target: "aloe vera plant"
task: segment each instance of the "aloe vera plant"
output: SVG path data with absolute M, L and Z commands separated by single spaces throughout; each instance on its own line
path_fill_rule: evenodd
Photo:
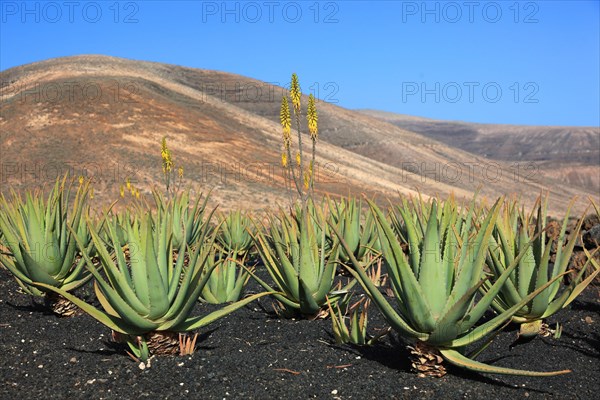
M 90 229 L 93 242 L 98 250 L 104 273 L 97 269 L 84 252 L 87 268 L 95 279 L 94 285 L 97 298 L 102 306 L 100 310 L 63 290 L 39 283 L 44 288 L 55 291 L 70 300 L 91 316 L 123 337 L 137 358 L 145 361 L 151 353 L 162 353 L 161 347 L 168 337 L 177 332 L 185 332 L 203 327 L 268 293 L 257 294 L 203 316 L 190 316 L 191 310 L 208 281 L 210 270 L 203 274 L 214 238 L 210 239 L 210 245 L 198 246 L 189 256 L 189 264 L 185 266 L 186 244 L 183 240 L 179 245 L 177 257 L 174 258 L 173 236 L 167 216 L 165 223 L 166 229 L 152 229 L 153 221 L 147 213 L 136 223 L 127 226 L 127 246 L 121 249 L 115 220 L 107 221 L 110 243 L 106 246 L 95 229 Z M 201 242 L 205 239 L 208 229 L 206 224 L 199 233 Z M 180 346 L 174 344 L 175 350 Z
M 361 223 L 362 215 L 362 201 L 354 198 L 349 198 L 337 202 L 329 201 L 333 223 L 338 227 L 339 231 L 343 236 L 344 241 L 349 248 L 352 249 L 353 254 L 357 260 L 363 261 L 368 254 L 371 253 L 377 242 L 378 238 L 376 233 L 376 229 L 372 213 L 367 213 L 364 223 Z M 349 258 L 344 249 L 340 253 L 340 258 L 343 262 L 347 262 Z
M 349 314 L 348 318 L 350 322 L 349 327 L 346 323 L 346 319 L 339 306 L 335 311 L 329 302 L 328 309 L 332 324 L 332 329 L 334 337 L 337 343 L 344 344 L 349 343 L 360 346 L 371 345 L 389 332 L 389 328 L 383 329 L 374 336 L 370 336 L 367 331 L 368 319 L 368 309 L 370 305 L 370 299 L 363 297 L 347 308 L 346 314 Z
M 354 280 L 344 287 L 335 287 L 334 283 L 336 266 L 338 262 L 339 241 L 334 242 L 332 250 L 326 250 L 325 241 L 325 230 L 321 229 L 320 238 L 315 231 L 313 223 L 309 214 L 304 212 L 297 223 L 295 218 L 283 213 L 278 220 L 272 219 L 268 231 L 268 237 L 261 229 L 255 237 L 257 248 L 265 266 L 271 277 L 281 292 L 274 295 L 288 314 L 299 314 L 306 317 L 315 317 L 324 311 L 327 305 L 327 297 L 334 306 L 348 291 L 355 284 Z M 269 291 L 275 291 L 271 286 L 261 279 L 255 276 L 256 281 Z
M 127 226 L 131 225 L 135 223 L 136 213 L 132 212 L 128 208 L 120 212 L 111 212 L 107 214 L 107 218 L 114 224 L 107 224 L 103 225 L 103 229 L 100 233 L 101 237 L 110 243 L 110 234 L 108 226 L 111 225 L 115 227 L 116 232 L 116 236 L 118 240 L 120 247 L 126 246 L 128 238 L 127 237 Z
M 520 252 L 525 254 L 507 280 L 492 303 L 493 307 L 501 313 L 522 302 L 531 293 L 566 271 L 584 218 L 582 218 L 567 238 L 566 231 L 570 211 L 574 201 L 569 205 L 555 243 L 556 252 L 555 261 L 551 263 L 552 240 L 547 243 L 544 233 L 546 229 L 548 198 L 538 198 L 531 212 L 526 215 L 523 209 L 519 210 L 517 200 L 506 204 L 503 210 L 502 217 L 497 220 L 486 261 L 494 275 L 494 280 L 486 282 L 483 287 L 486 291 L 493 285 L 493 281 L 504 274 Z M 569 284 L 561 289 L 561 281 L 556 280 L 536 297 L 519 308 L 512 317 L 513 321 L 520 324 L 520 335 L 526 337 L 534 336 L 540 333 L 549 333 L 548 327 L 543 321 L 568 305 L 581 293 L 600 271 L 597 269 L 584 280 L 582 276 L 586 269 L 587 263 Z
M 253 244 L 252 235 L 255 227 L 250 216 L 243 213 L 239 210 L 237 210 L 218 216 L 221 222 L 219 232 L 217 239 L 221 246 L 228 252 L 235 252 L 240 255 L 244 255 L 252 248 Z
M 462 353 L 464 347 L 484 338 L 495 331 L 513 316 L 516 311 L 547 287 L 543 286 L 531 294 L 524 300 L 481 325 L 477 325 L 523 255 L 519 255 L 515 260 L 478 301 L 476 295 L 485 281 L 483 277 L 483 266 L 493 228 L 503 199 L 499 199 L 482 221 L 475 235 L 474 228 L 479 219 L 474 212 L 474 205 L 461 212 L 452 204 L 443 207 L 442 212 L 438 214 L 437 200 L 432 202 L 427 218 L 416 225 L 409 210 L 399 209 L 405 224 L 409 244 L 408 257 L 404 254 L 395 233 L 382 212 L 374 203 L 369 202 L 377 223 L 383 255 L 388 265 L 389 280 L 397 302 L 397 308 L 392 307 L 366 274 L 364 265 L 359 262 L 348 248 L 352 267 L 348 267 L 349 272 L 356 277 L 390 324 L 401 336 L 414 342 L 413 348 L 440 361 L 444 359 L 457 366 L 480 372 L 537 376 L 547 376 L 565 373 L 570 371 L 538 372 L 519 370 L 487 365 L 472 359 Z M 428 370 L 427 365 L 420 365 L 419 371 L 439 376 L 445 374 L 444 370 Z M 331 226 L 338 237 L 343 238 L 337 227 Z M 342 246 L 347 247 L 342 238 Z
M 89 191 L 89 181 L 80 183 L 76 191 L 73 205 L 69 209 L 69 203 L 72 190 L 65 177 L 57 180 L 46 201 L 41 192 L 26 192 L 25 199 L 13 192 L 11 201 L 3 195 L 0 196 L 0 228 L 3 233 L 7 252 L 0 252 L 0 262 L 11 272 L 22 289 L 30 295 L 50 297 L 51 303 L 55 300 L 52 292 L 33 284 L 39 282 L 68 291 L 74 290 L 87 282 L 91 277 L 84 267 L 84 261 L 76 262 L 78 251 L 76 239 L 82 243 L 81 249 L 83 253 L 89 252 L 89 237 L 87 233 L 88 223 L 85 219 L 89 211 L 89 207 L 86 202 Z
M 250 277 L 250 272 L 254 271 L 254 267 L 243 267 L 247 259 L 247 254 L 239 255 L 235 250 L 229 253 L 213 250 L 207 261 L 207 268 L 204 273 L 211 274 L 201 293 L 201 299 L 206 302 L 214 304 L 221 304 L 236 301 L 242 297 L 244 289 Z M 214 255 L 216 251 L 219 255 Z
M 196 243 L 203 229 L 204 221 L 203 221 L 207 203 L 209 198 L 208 195 L 201 204 L 202 195 L 200 194 L 194 203 L 190 201 L 190 189 L 177 193 L 173 198 L 167 199 L 159 192 L 154 190 L 153 195 L 157 208 L 157 213 L 155 219 L 155 225 L 159 226 L 163 220 L 168 219 L 172 225 L 173 244 L 175 248 L 179 248 L 181 243 L 191 245 Z
M 291 215 L 298 226 L 302 225 L 302 220 L 303 216 L 308 216 L 307 221 L 312 225 L 312 229 L 315 233 L 316 237 L 321 238 L 324 233 L 325 236 L 325 241 L 318 240 L 317 244 L 327 252 L 332 249 L 332 237 L 328 226 L 327 219 L 331 217 L 329 205 L 324 200 L 320 204 L 316 204 L 313 197 L 309 197 L 304 204 L 296 203 L 292 209 Z

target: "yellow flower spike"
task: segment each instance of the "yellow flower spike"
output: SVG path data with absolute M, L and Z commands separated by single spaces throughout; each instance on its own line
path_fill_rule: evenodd
M 82 185 L 84 181 L 84 177 L 80 175 L 78 181 L 79 181 L 79 185 Z
M 299 83 L 298 77 L 294 72 L 292 75 L 292 79 L 290 89 L 290 95 L 295 112 L 298 113 L 300 112 L 301 100 L 301 89 Z
M 138 189 L 136 189 L 135 196 L 138 200 L 140 197 L 140 193 Z
M 313 141 L 316 141 L 318 136 L 318 117 L 315 102 L 314 95 L 310 94 L 308 102 L 307 113 L 307 119 L 309 132 Z
M 184 170 L 183 166 L 179 166 L 178 171 L 178 175 L 180 179 L 182 179 L 184 174 Z
M 165 173 L 170 172 L 173 166 L 172 158 L 171 153 L 167 146 L 166 137 L 166 136 L 162 138 L 161 147 L 161 155 L 163 162 L 163 172 Z
M 283 167 L 287 167 L 288 164 L 287 155 L 285 152 L 283 152 L 281 157 L 282 165 Z
M 299 166 L 301 163 L 301 156 L 299 150 L 296 154 L 296 164 Z
M 94 197 L 94 188 L 91 188 L 90 193 L 90 199 L 93 199 Z
M 288 143 L 291 139 L 291 118 L 288 100 L 286 96 L 283 96 L 281 105 L 280 114 L 280 121 L 283 128 L 283 132 L 284 144 Z M 286 145 L 289 146 L 289 144 Z
M 305 189 L 308 189 L 309 187 L 310 181 L 310 177 L 308 172 L 305 172 L 304 175 L 304 185 Z
M 131 184 L 129 176 L 126 180 L 126 186 L 127 190 L 131 190 Z
M 125 189 L 123 185 L 121 185 L 120 188 L 120 197 L 123 198 L 124 198 L 125 194 Z

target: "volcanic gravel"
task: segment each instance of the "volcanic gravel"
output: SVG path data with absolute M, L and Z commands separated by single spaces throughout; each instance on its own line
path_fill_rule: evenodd
M 331 321 L 280 319 L 273 314 L 271 300 L 264 298 L 201 330 L 196 351 L 191 357 L 167 356 L 151 358 L 150 366 L 143 369 L 125 354 L 123 347 L 112 342 L 110 330 L 86 315 L 59 319 L 23 294 L 9 273 L 0 268 L 0 399 L 34 398 L 49 399 L 180 399 L 442 399 L 515 399 L 519 398 L 596 399 L 600 390 L 600 304 L 598 288 L 589 288 L 570 307 L 551 318 L 550 323 L 560 321 L 564 328 L 561 339 L 539 337 L 527 343 L 511 346 L 516 337 L 516 329 L 510 327 L 499 335 L 477 359 L 495 365 L 540 371 L 546 370 L 573 369 L 571 374 L 542 378 L 478 374 L 454 368 L 443 378 L 420 378 L 411 372 L 404 344 L 392 333 L 373 346 L 363 347 L 336 344 L 331 335 Z M 370 331 L 386 326 L 381 316 L 373 306 L 368 317 Z M 198 303 L 194 316 L 217 307 Z M 78 294 L 94 300 L 89 287 Z

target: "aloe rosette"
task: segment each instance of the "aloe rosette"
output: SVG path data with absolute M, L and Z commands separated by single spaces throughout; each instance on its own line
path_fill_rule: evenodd
M 335 202 L 330 201 L 331 217 L 334 223 L 338 228 L 346 244 L 352 251 L 356 259 L 363 261 L 376 245 L 377 241 L 377 234 L 373 216 L 369 211 L 365 218 L 364 223 L 362 223 L 362 201 L 354 198 L 350 198 Z M 349 258 L 344 249 L 340 253 L 340 258 L 343 262 L 347 262 Z
M 313 317 L 324 311 L 327 306 L 327 297 L 333 305 L 347 294 L 349 289 L 355 284 L 354 279 L 343 288 L 335 286 L 335 273 L 338 262 L 339 241 L 334 242 L 331 250 L 327 250 L 325 244 L 325 229 L 320 229 L 320 238 L 315 229 L 314 224 L 309 213 L 302 211 L 301 216 L 291 217 L 283 212 L 278 220 L 272 219 L 268 228 L 269 236 L 260 229 L 255 238 L 256 246 L 266 268 L 279 290 L 274 296 L 289 314 L 298 314 L 308 317 Z M 261 279 L 253 276 L 266 290 L 276 292 L 271 286 Z
M 522 306 L 512 315 L 512 320 L 520 325 L 520 335 L 526 337 L 535 335 L 548 330 L 543 321 L 568 305 L 589 285 L 600 271 L 596 269 L 584 280 L 587 263 L 567 286 L 561 285 L 561 281 L 553 279 L 566 272 L 583 221 L 583 217 L 567 237 L 566 232 L 570 212 L 575 200 L 572 201 L 568 208 L 554 244 L 553 240 L 546 242 L 548 198 L 539 197 L 531 212 L 527 216 L 523 210 L 519 210 L 517 201 L 510 202 L 504 207 L 501 218 L 497 219 L 487 258 L 494 279 L 485 283 L 484 287 L 487 291 L 496 279 L 503 275 L 519 254 L 525 254 L 518 263 L 516 269 L 511 273 L 492 303 L 495 310 L 501 313 L 520 303 L 534 291 L 554 280 L 545 290 Z M 556 250 L 555 261 L 551 264 L 551 252 L 553 245 Z
M 247 254 L 240 255 L 235 250 L 229 253 L 213 249 L 213 254 L 210 255 L 207 261 L 208 269 L 203 273 L 210 274 L 209 279 L 201 293 L 201 300 L 213 304 L 221 304 L 239 300 L 243 295 L 245 286 L 249 282 L 250 273 L 254 271 L 254 267 L 246 267 Z
M 408 209 L 401 209 L 400 214 L 405 224 L 408 241 L 408 257 L 403 251 L 395 233 L 382 212 L 373 202 L 369 202 L 376 219 L 383 255 L 388 265 L 389 280 L 397 301 L 396 308 L 391 305 L 367 276 L 364 266 L 349 252 L 353 268 L 348 266 L 349 272 L 354 275 L 393 328 L 403 337 L 414 342 L 413 353 L 430 353 L 420 359 L 435 358 L 444 359 L 455 365 L 479 372 L 536 376 L 545 376 L 565 373 L 570 371 L 537 372 L 512 369 L 488 365 L 474 360 L 461 353 L 465 347 L 493 333 L 510 319 L 518 309 L 542 291 L 547 285 L 535 291 L 524 300 L 488 321 L 479 325 L 480 320 L 523 255 L 517 258 L 477 302 L 477 295 L 486 280 L 482 271 L 493 228 L 503 199 L 499 199 L 479 225 L 479 229 L 474 231 L 479 220 L 475 213 L 474 201 L 467 211 L 459 212 L 456 207 L 445 206 L 439 215 L 437 201 L 433 201 L 426 219 L 416 224 Z M 429 366 L 417 365 L 418 371 L 425 371 Z M 333 230 L 342 239 L 341 233 L 332 225 Z M 441 377 L 445 372 L 431 371 Z
M 250 216 L 237 209 L 236 211 L 232 211 L 227 214 L 221 214 L 219 218 L 221 222 L 217 239 L 220 245 L 228 252 L 236 252 L 237 254 L 244 255 L 251 249 L 254 243 L 252 236 L 254 229 L 254 225 Z
M 82 252 L 88 253 L 90 239 L 87 232 L 89 223 L 85 219 L 89 211 L 87 201 L 90 181 L 81 181 L 76 192 L 74 202 L 70 207 L 71 186 L 67 186 L 67 176 L 62 179 L 57 179 L 53 188 L 45 200 L 41 192 L 26 192 L 25 199 L 13 192 L 11 201 L 3 195 L 0 196 L 0 229 L 4 236 L 3 243 L 7 251 L 0 253 L 0 261 L 13 275 L 26 293 L 37 296 L 45 296 L 49 291 L 34 284 L 34 282 L 39 282 L 68 291 L 76 289 L 86 283 L 91 277 L 84 267 L 84 261 L 77 262 L 78 249 L 76 239 L 82 243 Z
M 203 229 L 205 223 L 203 220 L 209 196 L 207 196 L 201 204 L 202 195 L 200 194 L 194 203 L 190 197 L 190 189 L 177 193 L 173 198 L 167 199 L 156 190 L 153 191 L 153 195 L 157 209 L 157 213 L 155 219 L 155 225 L 160 226 L 167 218 L 172 226 L 173 244 L 175 248 L 179 248 L 182 243 L 190 246 L 196 243 Z
M 262 293 L 244 299 L 203 316 L 190 316 L 191 310 L 208 281 L 211 272 L 203 273 L 215 237 L 212 237 L 210 245 L 199 246 L 190 254 L 188 266 L 183 264 L 186 257 L 186 244 L 183 240 L 179 246 L 177 255 L 174 259 L 173 235 L 170 229 L 152 229 L 153 221 L 147 214 L 139 218 L 139 223 L 126 225 L 127 235 L 127 245 L 121 249 L 116 220 L 106 221 L 111 242 L 106 246 L 96 230 L 91 227 L 90 232 L 103 267 L 104 275 L 96 268 L 90 259 L 84 254 L 88 269 L 95 279 L 94 286 L 97 297 L 102 307 L 101 310 L 62 290 L 41 284 L 45 289 L 53 290 L 70 300 L 95 319 L 119 334 L 123 335 L 134 354 L 143 361 L 150 355 L 148 339 L 162 333 L 185 332 L 203 327 L 266 294 Z M 199 240 L 203 241 L 208 231 L 206 226 L 201 230 Z M 164 224 L 171 227 L 167 219 Z
M 126 246 L 127 242 L 127 226 L 135 224 L 136 222 L 137 215 L 142 213 L 137 210 L 133 211 L 129 209 L 124 209 L 124 210 L 117 212 L 112 211 L 106 214 L 106 219 L 115 223 L 111 225 L 114 226 L 120 247 Z M 105 224 L 101 232 L 99 232 L 102 238 L 109 242 L 110 242 L 109 224 Z

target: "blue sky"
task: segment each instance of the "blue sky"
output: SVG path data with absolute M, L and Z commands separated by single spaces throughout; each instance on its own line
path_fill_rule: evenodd
M 270 82 L 288 83 L 291 72 L 298 72 L 304 92 L 312 91 L 320 98 L 348 108 L 369 108 L 440 119 L 512 124 L 600 126 L 600 1 L 370 1 L 113 1 L 45 1 L 29 2 L 0 0 L 0 70 L 53 57 L 83 54 L 101 54 L 231 72 Z

